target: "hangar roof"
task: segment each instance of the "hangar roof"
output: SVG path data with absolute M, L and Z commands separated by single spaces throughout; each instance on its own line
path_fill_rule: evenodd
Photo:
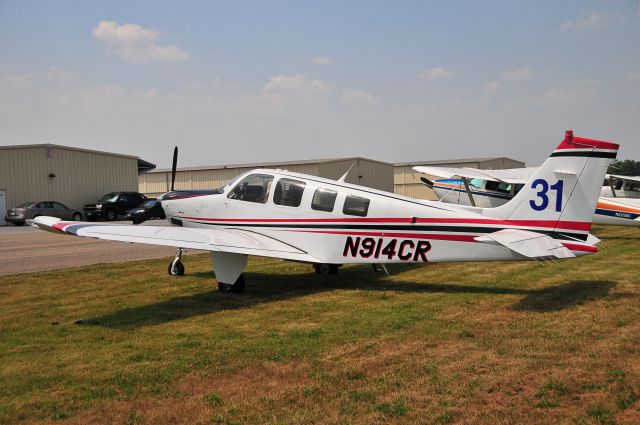
M 26 144 L 24 145 L 10 145 L 0 146 L 0 150 L 28 149 L 31 148 L 54 148 L 75 151 L 98 154 L 112 156 L 135 159 L 138 161 L 138 168 L 139 172 L 143 172 L 152 170 L 157 166 L 136 156 L 103 151 L 93 150 L 68 146 L 53 144 Z
M 299 165 L 304 164 L 309 164 L 326 163 L 351 160 L 351 161 L 360 160 L 374 162 L 386 165 L 392 166 L 393 164 L 387 162 L 361 157 L 345 157 L 341 158 L 330 158 L 306 160 L 294 160 L 288 161 L 266 162 L 247 163 L 239 164 L 216 165 L 189 167 L 178 167 L 176 171 L 194 171 L 220 169 L 245 168 L 271 168 L 274 166 Z M 169 168 L 151 170 L 151 173 L 156 172 L 167 172 L 172 170 Z

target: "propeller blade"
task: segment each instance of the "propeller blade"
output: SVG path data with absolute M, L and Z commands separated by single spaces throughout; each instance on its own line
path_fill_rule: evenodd
M 171 183 L 171 191 L 174 191 L 174 187 L 176 174 L 177 161 L 178 153 L 178 147 L 176 146 L 175 145 L 174 150 L 173 157 Z
M 430 180 L 424 177 L 420 177 L 421 182 L 427 186 L 427 187 L 432 188 L 433 188 L 433 182 Z

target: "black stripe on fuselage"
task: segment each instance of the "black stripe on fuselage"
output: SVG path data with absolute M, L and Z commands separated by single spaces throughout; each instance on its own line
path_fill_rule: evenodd
M 291 229 L 315 229 L 334 230 L 387 231 L 391 232 L 396 231 L 437 232 L 469 233 L 482 234 L 497 232 L 506 228 L 494 227 L 470 226 L 407 225 L 395 225 L 375 224 L 369 225 L 345 224 L 279 224 L 257 223 L 238 224 L 207 222 L 192 220 L 189 222 L 207 225 L 225 227 L 241 227 L 264 228 Z M 565 231 L 560 232 L 556 231 L 531 229 L 527 228 L 519 228 L 523 230 L 531 231 L 547 235 L 555 239 L 570 240 L 577 240 L 586 241 L 588 236 L 587 234 L 569 232 Z
M 586 151 L 556 151 L 549 156 L 554 157 L 565 157 L 569 156 L 580 157 L 606 158 L 615 159 L 617 155 L 617 152 L 608 152 Z

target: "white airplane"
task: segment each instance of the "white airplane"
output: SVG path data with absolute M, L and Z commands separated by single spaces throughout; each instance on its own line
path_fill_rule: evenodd
M 511 201 L 497 208 L 477 208 L 419 200 L 344 182 L 346 175 L 337 181 L 282 170 L 258 169 L 241 175 L 223 187 L 213 191 L 179 191 L 172 190 L 161 197 L 161 205 L 172 225 L 164 227 L 71 222 L 49 217 L 37 217 L 32 224 L 45 230 L 107 240 L 170 246 L 177 248 L 176 256 L 169 266 L 169 273 L 176 276 L 185 273 L 181 258 L 183 249 L 197 249 L 210 251 L 212 266 L 222 292 L 243 292 L 245 284 L 242 274 L 249 254 L 314 264 L 317 273 L 335 273 L 340 265 L 347 263 L 415 263 L 465 261 L 492 261 L 567 258 L 595 253 L 598 239 L 590 234 L 591 220 L 606 169 L 616 156 L 619 144 L 576 137 L 568 130 L 563 141 L 536 172 L 532 179 Z M 176 148 L 173 169 L 175 179 Z
M 505 204 L 515 196 L 536 172 L 537 168 L 527 168 L 496 170 L 483 170 L 472 168 L 456 168 L 421 166 L 415 166 L 413 170 L 432 176 L 444 177 L 441 179 L 432 181 L 426 178 L 420 178 L 424 184 L 433 189 L 440 202 L 489 208 L 495 207 Z M 635 177 L 605 174 L 608 184 L 602 187 L 593 218 L 593 223 L 602 224 L 640 227 L 640 177 Z

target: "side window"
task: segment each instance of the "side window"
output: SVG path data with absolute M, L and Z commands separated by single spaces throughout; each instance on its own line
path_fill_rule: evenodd
M 268 198 L 271 185 L 274 177 L 270 175 L 258 174 L 253 174 L 246 177 L 235 186 L 228 196 L 229 199 L 241 200 L 249 202 L 262 203 L 266 203 Z
M 345 200 L 343 208 L 343 213 L 347 215 L 351 215 L 363 217 L 367 216 L 370 200 L 368 199 L 356 196 L 348 195 Z
M 482 185 L 483 180 L 482 179 L 474 178 L 469 181 L 469 183 L 470 185 L 476 188 L 480 189 Z
M 298 207 L 301 202 L 306 183 L 305 182 L 284 178 L 280 178 L 277 183 L 274 192 L 273 200 L 275 204 L 292 207 Z
M 63 205 L 57 202 L 53 202 L 53 207 L 56 209 L 65 209 L 67 208 Z
M 43 207 L 41 208 L 53 209 L 54 207 L 52 202 L 48 201 L 47 202 L 43 202 Z
M 130 202 L 130 196 L 127 194 L 121 194 L 118 199 L 119 202 L 123 202 L 127 203 Z
M 619 180 L 615 180 L 615 182 L 613 184 L 615 190 L 621 190 L 624 182 L 622 181 L 624 180 L 617 179 Z
M 34 208 L 45 208 L 45 203 L 43 202 L 41 202 L 34 205 Z
M 485 186 L 486 190 L 489 190 L 508 194 L 511 193 L 512 186 L 510 183 L 491 181 L 487 181 L 486 185 Z
M 337 192 L 329 189 L 318 188 L 314 193 L 311 206 L 313 210 L 332 212 L 334 208 L 335 201 L 337 196 Z

